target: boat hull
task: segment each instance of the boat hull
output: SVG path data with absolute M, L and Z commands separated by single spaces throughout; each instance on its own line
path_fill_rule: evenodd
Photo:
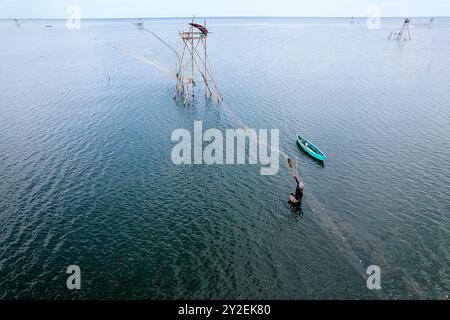
M 297 136 L 297 144 L 307 153 L 314 158 L 321 161 L 325 161 L 327 158 L 324 153 L 320 151 L 317 147 L 305 139 L 298 135 Z M 315 151 L 307 146 L 303 143 L 302 144 L 302 140 L 310 146 L 318 151 L 318 152 Z

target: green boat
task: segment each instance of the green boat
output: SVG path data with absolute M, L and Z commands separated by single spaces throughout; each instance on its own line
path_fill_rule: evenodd
M 297 135 L 297 144 L 306 152 L 313 157 L 321 161 L 323 161 L 327 159 L 327 158 L 323 152 L 319 150 L 316 146 L 307 140 L 303 138 L 299 135 Z

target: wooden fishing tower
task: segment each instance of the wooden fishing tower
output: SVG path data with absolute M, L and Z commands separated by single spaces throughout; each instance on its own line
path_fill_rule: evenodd
M 407 39 L 411 40 L 410 30 L 409 32 L 410 21 L 409 18 L 406 18 L 400 32 L 396 33 L 391 33 L 388 38 L 389 40 L 393 39 L 394 40 L 407 40 Z
M 176 91 L 174 97 L 175 101 L 180 95 L 185 105 L 190 105 L 190 98 L 194 99 L 196 92 L 197 84 L 203 83 L 205 97 L 214 99 L 219 103 L 223 100 L 222 96 L 213 77 L 212 72 L 207 52 L 207 40 L 209 32 L 206 28 L 206 22 L 202 25 L 194 23 L 194 18 L 190 24 L 188 31 L 179 31 L 182 46 L 179 58 L 179 67 L 177 75 Z

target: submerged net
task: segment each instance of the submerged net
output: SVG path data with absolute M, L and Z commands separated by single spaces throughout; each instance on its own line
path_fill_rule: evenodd
M 160 61 L 160 58 L 152 52 L 140 49 L 134 48 L 125 48 L 119 50 L 126 55 L 142 63 L 154 66 L 156 68 L 164 74 L 168 78 L 175 81 L 177 72 L 175 67 L 172 67 Z
M 355 251 L 338 226 L 329 215 L 329 210 L 325 208 L 310 189 L 305 188 L 305 196 L 303 200 L 307 205 L 317 216 L 319 220 L 319 225 L 339 252 L 362 278 L 364 282 L 369 275 L 366 272 L 367 267 L 374 263 L 364 263 Z M 417 284 L 409 276 L 404 270 L 396 269 L 405 287 L 420 297 L 421 291 Z M 232 110 L 224 101 L 220 105 L 229 118 L 233 125 L 239 128 L 245 129 L 249 128 Z M 288 159 L 292 159 L 288 153 L 279 148 L 273 147 L 266 141 L 261 141 L 261 137 L 257 138 L 272 152 L 278 153 L 283 160 L 282 162 L 287 166 Z M 380 254 L 374 258 L 385 267 L 389 266 L 389 262 Z M 379 290 L 373 290 L 374 295 L 381 299 L 385 296 L 383 292 Z M 301 182 L 306 186 L 306 183 L 299 177 Z
M 137 41 L 136 39 L 131 43 L 113 43 L 106 41 L 104 43 L 113 48 L 122 54 L 144 64 L 150 65 L 154 67 L 170 80 L 176 79 L 179 63 L 179 56 L 177 52 L 169 43 L 165 41 L 155 33 L 145 28 L 141 28 L 140 34 L 136 33 Z M 139 46 L 135 44 L 139 42 Z

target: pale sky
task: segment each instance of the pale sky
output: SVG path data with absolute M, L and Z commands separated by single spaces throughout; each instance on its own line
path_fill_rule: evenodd
M 303 17 L 332 17 L 367 16 L 368 6 L 375 5 L 381 8 L 381 17 L 450 16 L 450 0 L 0 0 L 0 18 L 6 19 L 13 18 L 68 18 L 67 9 L 69 5 L 77 5 L 81 7 L 81 19 L 100 18 L 168 17 L 189 17 L 194 15 L 202 17 L 251 16 L 280 16 Z

